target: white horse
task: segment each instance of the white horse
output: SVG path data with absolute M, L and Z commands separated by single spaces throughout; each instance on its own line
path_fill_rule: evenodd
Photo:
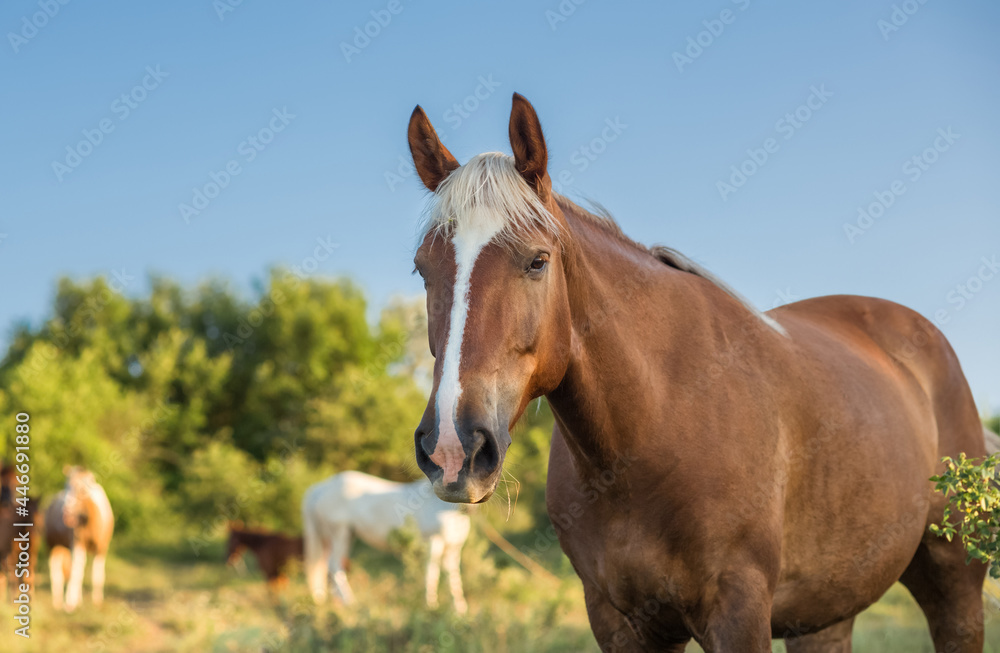
M 348 471 L 333 476 L 309 488 L 304 495 L 302 505 L 304 536 L 305 569 L 308 585 L 316 603 L 326 600 L 328 579 L 332 579 L 335 590 L 346 605 L 353 601 L 353 594 L 347 581 L 343 563 L 348 557 L 352 534 L 373 547 L 385 549 L 391 532 L 404 526 L 411 516 L 420 534 L 429 544 L 430 553 L 426 576 L 426 602 L 433 607 L 437 605 L 437 594 L 441 565 L 446 569 L 456 611 L 465 614 L 467 607 L 463 594 L 460 573 L 460 553 L 470 531 L 470 519 L 453 504 L 446 503 L 437 498 L 427 480 L 406 484 L 396 483 L 356 471 Z

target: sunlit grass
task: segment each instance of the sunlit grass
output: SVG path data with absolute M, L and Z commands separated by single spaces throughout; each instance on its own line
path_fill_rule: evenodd
M 463 560 L 470 615 L 461 618 L 452 611 L 446 584 L 441 587 L 442 608 L 430 610 L 423 603 L 422 571 L 418 555 L 404 556 L 405 562 L 392 555 L 359 547 L 349 576 L 359 604 L 347 610 L 341 606 L 313 608 L 300 574 L 297 570 L 288 591 L 275 601 L 269 596 L 252 560 L 243 574 L 222 565 L 221 545 L 211 547 L 197 558 L 182 547 L 119 546 L 109 560 L 105 605 L 95 608 L 87 597 L 78 612 L 68 615 L 52 611 L 46 573 L 33 603 L 32 639 L 14 637 L 11 607 L 0 607 L 0 650 L 67 653 L 78 650 L 138 653 L 167 652 L 176 653 L 290 651 L 405 651 L 416 652 L 478 651 L 483 653 L 580 651 L 596 653 L 598 649 L 589 629 L 578 580 L 567 574 L 557 583 L 538 579 L 493 553 L 485 541 L 474 535 Z M 923 616 L 905 589 L 897 585 L 877 604 L 857 618 L 854 652 L 916 653 L 933 651 Z M 987 652 L 1000 651 L 1000 620 L 996 609 L 989 610 Z M 774 651 L 784 651 L 784 645 L 776 641 Z

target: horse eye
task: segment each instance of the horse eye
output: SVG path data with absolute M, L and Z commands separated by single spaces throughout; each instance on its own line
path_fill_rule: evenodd
M 529 266 L 529 271 L 533 271 L 537 272 L 544 269 L 548 261 L 548 256 L 543 254 L 544 255 L 539 255 L 534 258 Z

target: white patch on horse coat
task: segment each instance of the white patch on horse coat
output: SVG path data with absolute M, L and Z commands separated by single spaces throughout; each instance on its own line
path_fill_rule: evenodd
M 436 409 L 438 420 L 438 439 L 430 459 L 444 470 L 444 483 L 456 482 L 466 456 L 457 432 L 457 405 L 462 392 L 460 374 L 461 352 L 471 293 L 471 278 L 477 258 L 482 250 L 501 230 L 503 222 L 486 218 L 461 222 L 456 226 L 452 242 L 455 251 L 456 271 L 453 300 L 441 376 L 436 397 Z

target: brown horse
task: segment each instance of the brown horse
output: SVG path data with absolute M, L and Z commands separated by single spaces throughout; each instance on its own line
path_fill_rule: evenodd
M 288 582 L 286 572 L 289 561 L 293 559 L 303 560 L 303 537 L 289 537 L 289 536 L 257 529 L 246 529 L 240 523 L 229 523 L 229 537 L 227 542 L 226 557 L 227 564 L 234 565 L 248 549 L 254 553 L 261 571 L 264 573 L 269 590 L 275 592 L 284 588 Z
M 49 550 L 49 568 L 54 608 L 71 612 L 80 604 L 87 553 L 94 555 L 91 570 L 92 598 L 95 605 L 102 604 L 105 575 L 105 561 L 114 528 L 114 516 L 105 491 L 97 482 L 92 472 L 80 467 L 66 466 L 63 471 L 67 478 L 66 488 L 56 495 L 46 512 L 44 533 Z M 67 580 L 64 601 L 63 590 L 67 575 Z
M 17 469 L 14 464 L 1 464 L 0 469 L 0 579 L 6 577 L 8 598 L 13 598 L 23 594 L 18 590 L 21 585 L 27 585 L 29 595 L 33 595 L 37 579 L 35 572 L 35 565 L 40 545 L 38 535 L 41 518 L 37 513 L 38 499 L 34 497 L 28 497 L 18 492 Z M 18 508 L 23 508 L 27 514 L 18 514 Z M 31 526 L 15 526 L 15 524 L 31 524 Z
M 644 247 L 627 238 L 609 217 L 593 215 L 553 192 L 547 169 L 547 149 L 536 113 L 524 98 L 515 94 L 509 128 L 513 157 L 488 152 L 461 166 L 444 147 L 419 106 L 409 121 L 409 143 L 419 177 L 435 196 L 414 264 L 426 282 L 429 346 L 436 359 L 432 394 L 415 435 L 416 459 L 441 498 L 455 502 L 485 502 L 496 488 L 513 426 L 532 399 L 546 395 L 555 416 L 547 490 L 548 509 L 563 548 L 583 582 L 591 627 L 604 650 L 682 650 L 692 637 L 707 651 L 770 652 L 772 637 L 785 637 L 790 651 L 849 651 L 852 619 L 900 579 L 925 612 L 936 649 L 965 653 L 983 650 L 981 589 L 986 566 L 966 563 L 962 544 L 932 536 L 926 527 L 941 518 L 944 499 L 929 481 L 943 455 L 984 455 L 983 429 L 959 362 L 943 335 L 923 316 L 889 301 L 855 296 L 823 296 L 760 313 L 714 277 L 672 249 Z

